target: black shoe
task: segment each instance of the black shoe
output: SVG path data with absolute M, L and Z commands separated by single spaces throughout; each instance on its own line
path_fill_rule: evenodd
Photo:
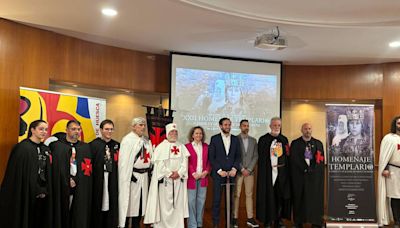
M 283 222 L 282 220 L 275 220 L 272 227 L 277 228 L 285 228 L 286 227 Z
M 259 226 L 254 218 L 251 218 L 247 220 L 247 225 L 250 227 L 259 227 Z
M 269 223 L 264 223 L 264 228 L 271 228 L 273 226 Z
M 232 221 L 231 227 L 238 228 L 238 223 L 237 218 L 233 218 Z
M 312 224 L 312 226 L 310 227 L 315 228 L 322 228 L 322 226 L 320 225 Z

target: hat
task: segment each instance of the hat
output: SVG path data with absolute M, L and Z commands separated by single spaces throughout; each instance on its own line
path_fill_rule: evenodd
M 363 110 L 358 110 L 355 109 L 351 110 L 347 110 L 346 114 L 349 121 L 350 120 L 363 120 L 364 118 L 364 114 Z
M 172 123 L 168 124 L 165 126 L 166 130 L 166 136 L 168 137 L 169 132 L 173 130 L 176 130 L 177 132 L 177 127 L 176 123 Z
M 135 117 L 137 118 L 133 118 L 132 122 L 132 126 L 136 125 L 137 124 L 146 124 L 146 120 L 142 117 Z

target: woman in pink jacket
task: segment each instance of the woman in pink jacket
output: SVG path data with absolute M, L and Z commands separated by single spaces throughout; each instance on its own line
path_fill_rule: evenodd
M 189 133 L 188 138 L 190 142 L 185 145 L 190 153 L 189 161 L 188 180 L 187 182 L 188 186 L 188 195 L 189 211 L 188 228 L 193 228 L 202 227 L 203 223 L 203 215 L 207 189 L 208 181 L 208 175 L 211 170 L 211 166 L 208 160 L 208 145 L 204 143 L 205 135 L 204 130 L 201 126 L 196 126 L 191 129 Z

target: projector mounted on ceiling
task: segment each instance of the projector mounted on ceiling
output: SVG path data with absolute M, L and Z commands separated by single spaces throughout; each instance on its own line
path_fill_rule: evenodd
M 285 38 L 280 36 L 279 28 L 277 26 L 276 28 L 276 32 L 272 31 L 272 33 L 264 34 L 257 36 L 254 43 L 254 47 L 261 49 L 268 50 L 281 50 L 287 47 L 287 42 Z

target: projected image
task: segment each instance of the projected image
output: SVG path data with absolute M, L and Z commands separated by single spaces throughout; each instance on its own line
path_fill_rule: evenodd
M 277 75 L 267 75 L 216 71 L 181 68 L 176 68 L 175 93 L 171 95 L 176 99 L 173 102 L 173 108 L 179 110 L 175 119 L 183 128 L 196 125 L 202 125 L 208 133 L 215 133 L 219 131 L 218 124 L 218 120 L 222 117 L 228 117 L 233 121 L 232 134 L 239 134 L 239 123 L 241 119 L 248 119 L 252 127 L 251 134 L 258 137 L 266 133 L 268 124 L 271 117 L 278 115 L 277 110 L 279 110 L 280 95 L 278 91 Z

